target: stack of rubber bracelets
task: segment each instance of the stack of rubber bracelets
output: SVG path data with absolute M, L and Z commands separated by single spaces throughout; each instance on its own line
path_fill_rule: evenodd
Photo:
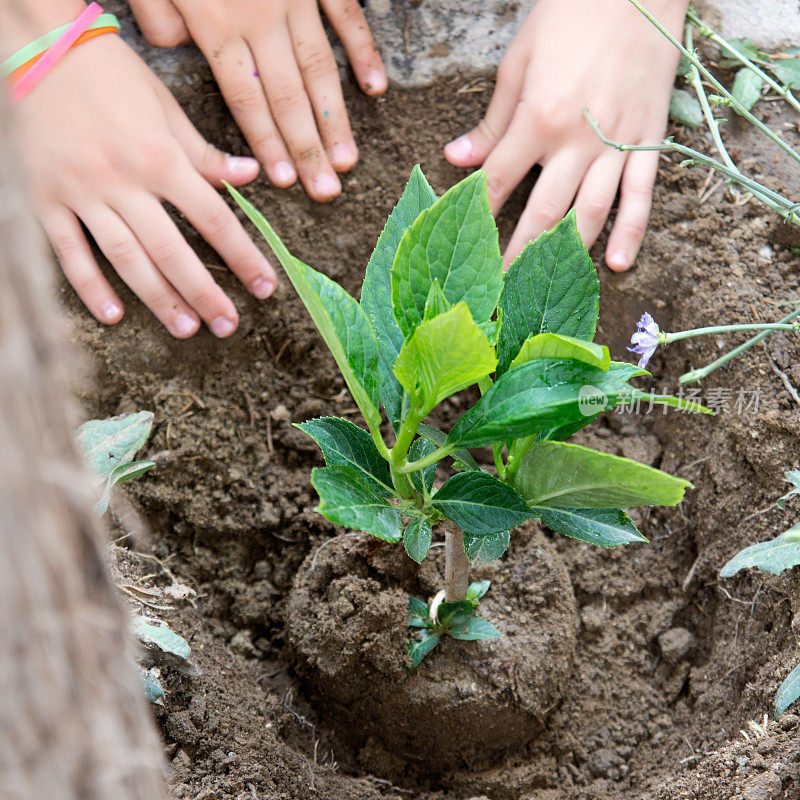
M 10 103 L 15 104 L 31 91 L 63 56 L 70 49 L 100 35 L 119 32 L 119 24 L 115 15 L 104 13 L 99 3 L 93 2 L 72 22 L 62 26 L 44 35 L 27 45 L 4 61 L 0 70 L 10 86 Z

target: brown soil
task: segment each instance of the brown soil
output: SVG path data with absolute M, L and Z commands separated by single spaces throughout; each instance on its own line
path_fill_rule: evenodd
M 100 327 L 82 310 L 69 289 L 63 289 L 79 343 L 92 355 L 97 377 L 82 393 L 88 415 L 109 415 L 143 407 L 155 411 L 157 423 L 149 449 L 159 467 L 126 490 L 154 529 L 147 552 L 166 561 L 169 572 L 125 549 L 119 559 L 124 581 L 135 586 L 168 585 L 173 575 L 196 590 L 198 597 L 157 612 L 190 641 L 203 675 L 196 679 L 168 670 L 166 707 L 159 713 L 177 796 L 195 800 L 273 798 L 530 798 L 537 800 L 721 800 L 800 797 L 796 716 L 770 723 L 761 739 L 747 724 L 771 710 L 773 693 L 795 662 L 791 579 L 754 573 L 720 582 L 717 570 L 740 547 L 783 531 L 796 509 L 753 515 L 783 493 L 782 471 L 797 466 L 798 409 L 776 369 L 800 386 L 797 341 L 778 334 L 708 380 L 702 391 L 728 397 L 730 408 L 712 419 L 677 414 L 608 415 L 579 440 L 659 466 L 692 480 L 696 488 L 679 508 L 639 513 L 649 544 L 609 552 L 545 534 L 567 567 L 580 619 L 574 669 L 563 699 L 536 740 L 492 765 L 443 775 L 410 768 L 403 790 L 363 770 L 357 751 L 326 722 L 337 706 L 305 689 L 291 666 L 285 642 L 287 599 L 301 562 L 339 530 L 316 515 L 308 471 L 321 460 L 312 442 L 289 424 L 327 413 L 358 418 L 324 346 L 290 287 L 259 304 L 193 239 L 241 310 L 241 330 L 222 343 L 203 332 L 187 343 L 173 341 L 123 288 L 127 318 L 113 330 Z M 799 258 L 777 242 L 767 250 L 774 219 L 753 203 L 742 205 L 722 186 L 700 205 L 706 174 L 679 168 L 676 158 L 662 164 L 650 231 L 635 271 L 616 277 L 602 267 L 600 336 L 618 358 L 640 312 L 648 308 L 665 328 L 782 317 L 784 300 L 798 298 Z M 392 90 L 385 100 L 370 101 L 347 87 L 348 102 L 363 159 L 345 180 L 345 195 L 325 207 L 309 203 L 299 188 L 278 192 L 258 182 L 247 191 L 297 255 L 357 292 L 372 245 L 413 164 L 419 162 L 440 192 L 462 175 L 440 159 L 441 144 L 478 120 L 491 90 L 460 92 L 464 82 L 453 78 L 416 93 Z M 676 391 L 678 374 L 718 356 L 720 344 L 712 337 L 675 346 L 653 360 L 654 387 Z M 188 109 L 205 134 L 222 147 L 242 148 L 207 74 Z M 676 627 L 690 631 L 694 644 L 673 663 L 662 657 L 658 636 Z M 513 196 L 500 223 L 506 241 L 530 183 Z M 761 390 L 759 408 L 736 413 L 737 393 Z M 406 631 L 399 615 L 385 635 L 398 645 Z M 522 536 L 504 571 L 524 557 Z M 463 410 L 465 399 L 449 401 L 444 416 Z M 430 665 L 444 667 L 446 648 Z M 600 264 L 602 240 L 592 253 Z

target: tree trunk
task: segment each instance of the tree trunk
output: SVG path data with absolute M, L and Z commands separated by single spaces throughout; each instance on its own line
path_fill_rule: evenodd
M 469 582 L 469 576 L 471 565 L 465 551 L 462 531 L 448 520 L 442 523 L 445 533 L 445 581 L 446 601 L 453 602 L 466 599 Z
M 76 362 L 65 343 L 69 339 L 52 291 L 53 266 L 24 195 L 10 136 L 11 115 L 0 97 L 0 796 L 5 800 L 161 800 L 165 797 L 161 748 L 134 665 L 134 650 L 129 629 L 129 616 L 115 592 L 104 561 L 104 534 L 92 510 L 92 490 L 73 440 L 76 419 L 67 389 L 66 373 Z

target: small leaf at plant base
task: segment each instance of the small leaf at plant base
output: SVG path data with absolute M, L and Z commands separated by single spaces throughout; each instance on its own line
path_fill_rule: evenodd
M 415 638 L 410 641 L 408 645 L 412 668 L 417 668 L 422 661 L 436 646 L 439 642 L 441 637 L 439 633 L 423 629 L 420 633 L 420 638 Z
M 648 540 L 641 534 L 625 511 L 620 509 L 594 509 L 548 508 L 536 508 L 537 517 L 549 528 L 556 533 L 585 542 L 592 545 L 609 548 L 625 545 L 635 542 L 647 542 Z
M 393 373 L 395 361 L 404 341 L 404 337 L 394 317 L 391 296 L 391 269 L 402 237 L 421 212 L 432 206 L 437 198 L 418 165 L 413 169 L 408 183 L 399 201 L 389 216 L 370 259 L 361 292 L 361 305 L 373 326 L 378 345 L 381 401 L 391 424 L 397 429 L 397 422 L 402 419 L 403 390 Z
M 149 461 L 137 461 L 121 465 L 114 469 L 108 477 L 105 486 L 102 496 L 95 505 L 95 511 L 98 516 L 102 517 L 107 511 L 110 500 L 110 496 L 111 490 L 116 484 L 135 479 L 146 473 L 155 466 L 155 462 Z
M 371 323 L 359 304 L 340 286 L 323 274 L 306 265 L 291 254 L 263 215 L 234 188 L 226 184 L 231 195 L 265 239 L 282 266 L 331 352 L 352 396 L 370 427 L 377 429 L 381 421 L 379 409 L 380 393 L 378 373 L 378 345 Z
M 702 109 L 699 102 L 695 96 L 686 90 L 673 88 L 670 97 L 669 114 L 670 118 L 679 123 L 691 127 L 698 127 L 703 124 L 704 117 Z
M 481 468 L 467 449 L 456 449 L 449 455 L 459 468 L 467 470 L 477 470 Z M 419 436 L 426 439 L 436 445 L 440 447 L 446 443 L 447 437 L 445 433 L 429 425 L 423 423 L 419 425 L 417 432 Z
M 429 495 L 432 491 L 436 475 L 436 462 L 423 469 L 415 472 L 409 473 L 409 477 L 415 489 L 423 495 Z M 408 459 L 409 462 L 417 461 L 434 452 L 437 448 L 430 440 L 423 438 L 418 438 L 412 444 L 409 450 Z
M 800 542 L 796 539 L 794 534 L 800 532 L 800 522 L 772 540 L 752 545 L 742 550 L 723 566 L 720 572 L 720 577 L 726 578 L 734 575 L 743 569 L 755 567 L 770 574 L 778 575 L 787 569 L 800 565 Z
M 456 474 L 445 483 L 434 496 L 432 506 L 451 520 L 461 529 L 472 536 L 486 536 L 517 526 L 534 515 L 521 496 L 511 487 L 484 471 L 470 471 Z
M 599 284 L 595 268 L 577 229 L 574 209 L 550 231 L 544 232 L 533 242 L 527 245 L 514 261 L 506 274 L 498 308 L 502 320 L 498 346 L 498 377 L 506 371 L 525 341 L 533 334 L 556 333 L 589 341 L 593 341 L 599 312 Z
M 482 580 L 471 583 L 468 588 L 467 595 L 467 599 L 476 604 L 488 591 L 491 585 L 491 580 Z
M 409 339 L 403 345 L 394 368 L 395 374 L 414 405 L 427 413 L 447 397 L 472 385 L 493 371 L 497 364 L 494 349 L 473 320 L 468 306 L 463 301 L 450 310 L 418 325 Z
M 457 618 L 465 618 L 471 616 L 475 606 L 471 601 L 465 599 L 458 601 L 446 601 L 441 603 L 438 608 L 437 616 L 438 624 L 444 628 L 448 628 L 456 622 Z
M 494 639 L 501 638 L 501 634 L 492 623 L 485 619 L 476 617 L 469 617 L 459 624 L 453 625 L 447 632 L 450 637 L 457 640 L 466 641 L 475 641 L 485 639 Z
M 387 461 L 380 455 L 370 433 L 346 420 L 334 417 L 323 417 L 294 425 L 311 437 L 319 445 L 328 466 L 349 466 L 358 470 L 367 481 L 373 483 L 376 490 L 387 494 L 393 494 L 392 484 Z
M 609 351 L 606 346 L 564 335 L 549 333 L 534 334 L 524 342 L 519 352 L 510 364 L 511 368 L 535 359 L 545 358 L 566 359 L 573 359 L 607 372 L 611 364 Z
M 316 511 L 330 521 L 347 528 L 362 530 L 388 542 L 398 542 L 402 536 L 401 519 L 399 511 L 387 501 L 383 495 L 374 488 L 374 483 L 368 482 L 356 468 L 345 466 L 330 466 L 312 470 L 311 479 L 312 484 L 320 496 L 321 502 Z
M 577 445 L 562 442 L 544 441 L 535 443 L 523 457 L 514 483 L 515 487 L 530 506 L 545 506 L 551 508 L 625 508 L 643 505 L 675 505 L 683 499 L 685 489 L 693 487 L 690 482 L 637 462 Z
M 430 523 L 424 518 L 418 517 L 412 519 L 408 524 L 403 535 L 404 549 L 411 559 L 418 563 L 422 563 L 430 547 L 432 539 L 432 529 Z
M 409 626 L 424 628 L 430 624 L 429 611 L 428 605 L 423 601 L 413 596 L 409 596 Z
M 778 690 L 775 697 L 775 716 L 778 717 L 800 698 L 800 664 L 794 668 L 781 685 Z
M 477 171 L 453 187 L 421 214 L 403 236 L 392 269 L 392 302 L 395 318 L 406 339 L 423 319 L 425 307 L 433 280 L 438 280 L 446 299 L 453 305 L 465 301 L 475 322 L 481 323 L 490 319 L 495 309 L 502 284 L 502 263 L 497 228 L 490 210 L 485 172 Z
M 142 616 L 136 620 L 135 629 L 136 634 L 143 643 L 156 647 L 162 651 L 184 660 L 189 660 L 191 653 L 190 645 L 182 637 L 175 633 L 166 625 L 149 623 Z
M 152 412 L 141 411 L 108 418 L 86 421 L 78 430 L 78 443 L 88 468 L 101 478 L 108 478 L 116 468 L 130 462 L 138 450 L 144 446 L 151 432 L 154 416 Z
M 743 67 L 737 71 L 731 93 L 748 111 L 752 109 L 756 102 L 760 100 L 762 91 L 764 84 L 761 78 L 747 67 Z
M 488 564 L 502 557 L 510 545 L 510 531 L 503 531 L 483 536 L 478 536 L 464 532 L 463 538 L 466 553 L 472 564 Z

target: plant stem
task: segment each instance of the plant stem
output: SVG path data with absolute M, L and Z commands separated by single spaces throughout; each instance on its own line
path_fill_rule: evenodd
M 740 324 L 720 326 L 711 326 L 687 330 L 674 333 L 663 333 L 663 344 L 669 344 L 676 341 L 699 336 L 720 333 L 725 333 L 756 330 L 763 331 L 785 330 L 790 331 L 798 331 L 797 325 L 780 322 L 778 323 Z
M 418 471 L 427 467 L 451 454 L 455 448 L 448 445 L 444 445 L 426 456 L 416 461 L 406 463 L 397 470 L 401 474 L 406 474 Z
M 446 601 L 454 602 L 466 599 L 469 582 L 469 573 L 471 565 L 465 551 L 462 531 L 447 519 L 442 524 L 445 531 L 445 581 Z
M 684 385 L 702 380 L 709 374 L 761 341 L 771 334 L 771 330 L 765 330 L 704 367 L 699 369 L 692 370 L 680 376 L 679 383 Z M 794 319 L 800 317 L 800 307 L 799 307 L 782 319 L 779 323 L 787 323 Z

